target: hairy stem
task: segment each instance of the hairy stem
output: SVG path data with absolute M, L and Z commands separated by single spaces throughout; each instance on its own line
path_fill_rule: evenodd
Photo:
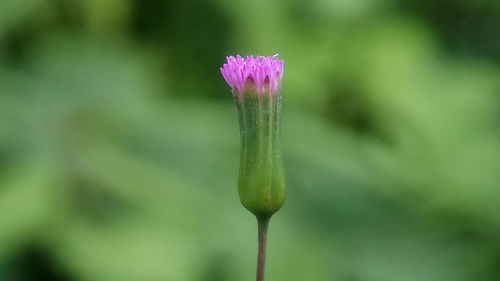
M 257 218 L 258 224 L 258 247 L 257 268 L 256 281 L 264 281 L 265 265 L 266 257 L 267 235 L 268 230 L 269 218 L 264 218 L 266 219 Z

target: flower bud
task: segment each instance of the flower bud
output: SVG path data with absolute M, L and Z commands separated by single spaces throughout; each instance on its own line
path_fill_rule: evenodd
M 243 58 L 239 56 L 233 57 L 227 57 L 227 63 L 222 66 L 221 71 L 227 83 L 231 86 L 239 117 L 241 143 L 238 187 L 240 199 L 243 205 L 260 219 L 268 219 L 283 206 L 285 198 L 285 179 L 280 146 L 281 85 L 284 63 L 276 55 L 271 57 L 253 56 Z

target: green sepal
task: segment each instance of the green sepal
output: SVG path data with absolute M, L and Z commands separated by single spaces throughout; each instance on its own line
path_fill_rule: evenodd
M 275 94 L 259 93 L 255 91 L 248 91 L 239 95 L 235 94 L 235 99 L 238 109 L 240 128 L 241 145 L 240 156 L 240 166 L 238 184 L 238 189 L 241 202 L 247 209 L 259 218 L 264 219 L 270 218 L 273 214 L 281 208 L 284 203 L 286 195 L 285 184 L 285 178 L 280 145 L 281 90 Z

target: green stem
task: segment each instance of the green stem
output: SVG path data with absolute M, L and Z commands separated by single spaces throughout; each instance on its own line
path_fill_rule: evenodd
M 265 267 L 266 258 L 267 236 L 269 220 L 269 218 L 261 219 L 262 218 L 257 218 L 258 224 L 258 249 L 257 266 L 256 281 L 264 281 Z

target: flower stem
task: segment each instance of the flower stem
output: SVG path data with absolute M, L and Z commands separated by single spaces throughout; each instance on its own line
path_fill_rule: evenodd
M 268 230 L 269 218 L 261 219 L 263 218 L 257 218 L 258 224 L 258 247 L 257 268 L 256 281 L 264 281 L 265 265 L 266 257 L 267 235 Z

